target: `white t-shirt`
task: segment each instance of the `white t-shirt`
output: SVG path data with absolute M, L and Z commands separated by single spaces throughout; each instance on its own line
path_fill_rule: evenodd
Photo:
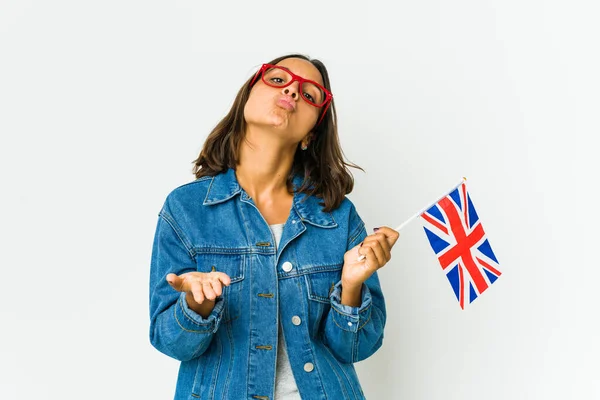
M 301 400 L 301 398 L 291 368 L 287 354 L 281 323 L 279 324 L 278 345 L 276 368 L 275 400 Z M 278 248 L 283 231 L 284 224 L 272 224 L 270 227 L 276 239 L 276 248 Z

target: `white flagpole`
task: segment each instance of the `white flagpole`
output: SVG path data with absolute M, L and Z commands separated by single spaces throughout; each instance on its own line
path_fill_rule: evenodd
M 420 216 L 423 213 L 433 206 L 433 205 L 437 203 L 442 199 L 447 196 L 457 188 L 461 186 L 466 181 L 466 177 L 463 177 L 458 184 L 441 196 L 434 201 L 429 204 L 414 215 L 393 230 L 399 231 L 409 223 Z M 357 260 L 357 262 L 361 261 L 366 257 L 362 254 Z

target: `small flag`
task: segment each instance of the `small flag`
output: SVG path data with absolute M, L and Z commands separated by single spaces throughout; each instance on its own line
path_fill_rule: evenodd
M 461 308 L 464 309 L 465 305 L 471 303 L 495 282 L 501 274 L 498 261 L 492 249 L 468 192 L 464 180 L 460 185 L 420 215 L 424 221 L 424 230 L 434 252 L 452 287 Z

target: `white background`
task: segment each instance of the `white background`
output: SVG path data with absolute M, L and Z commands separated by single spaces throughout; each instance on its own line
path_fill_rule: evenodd
M 331 2 L 69 1 L 1 0 L 0 7 L 0 168 L 1 185 L 0 258 L 0 399 L 168 399 L 173 397 L 178 363 L 155 350 L 149 343 L 148 285 L 150 252 L 157 214 L 169 190 L 192 180 L 191 166 L 210 130 L 227 112 L 240 86 L 262 62 L 295 51 L 321 60 L 328 66 L 339 117 L 340 139 L 347 158 L 367 171 L 352 170 L 357 183 L 351 197 L 369 229 L 382 225 L 395 227 L 466 176 L 474 203 L 502 268 L 503 276 L 467 309 L 461 310 L 417 220 L 405 228 L 389 262 L 380 273 L 389 311 L 383 348 L 356 366 L 369 399 L 600 399 L 598 325 L 597 198 L 598 154 L 592 140 L 599 132 L 599 6 L 593 1 L 480 0 L 476 1 Z

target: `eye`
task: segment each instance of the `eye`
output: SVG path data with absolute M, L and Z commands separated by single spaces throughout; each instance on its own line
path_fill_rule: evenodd
M 285 82 L 284 81 L 282 78 L 277 77 L 273 77 L 269 79 L 272 82 L 277 84 L 281 84 Z
M 314 102 L 315 102 L 315 101 L 314 97 L 310 94 L 306 92 L 304 92 L 305 99 L 306 97 L 309 101 Z

